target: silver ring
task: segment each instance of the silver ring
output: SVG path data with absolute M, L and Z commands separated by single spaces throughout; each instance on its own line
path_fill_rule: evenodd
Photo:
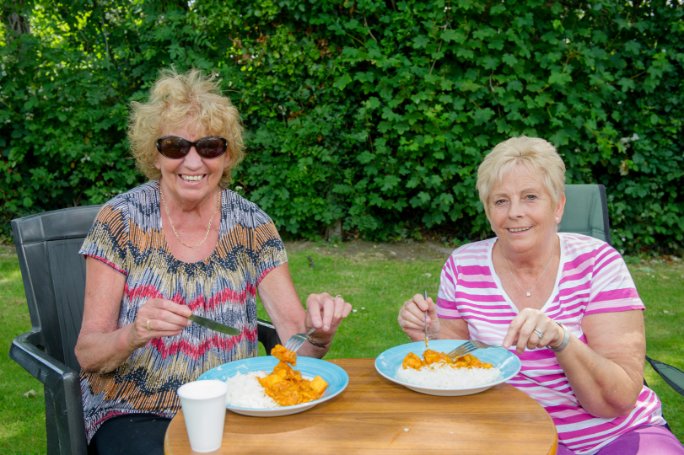
M 150 329 L 150 321 L 151 320 L 147 319 L 145 325 L 146 330 L 149 331 Z
M 544 332 L 536 328 L 535 328 L 533 332 L 540 340 L 543 337 L 544 333 Z

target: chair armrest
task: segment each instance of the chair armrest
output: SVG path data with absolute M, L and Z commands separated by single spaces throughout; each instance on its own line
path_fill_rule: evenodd
M 37 332 L 29 332 L 18 336 L 14 339 L 10 348 L 10 357 L 44 385 L 46 413 L 47 447 L 48 454 L 86 454 L 87 450 L 83 412 L 80 386 L 79 373 L 44 352 L 34 341 L 40 336 Z
M 684 395 L 684 372 L 676 367 L 654 359 L 646 355 L 646 359 L 653 368 L 663 379 L 670 386 L 681 395 Z
M 40 333 L 33 331 L 18 335 L 13 341 L 10 350 L 10 357 L 43 384 L 73 372 L 77 374 L 73 369 L 46 353 L 40 345 L 38 341 Z
M 263 345 L 267 355 L 269 355 L 272 349 L 275 345 L 280 344 L 280 340 L 274 325 L 268 321 L 267 321 L 258 318 L 257 322 L 258 334 L 258 338 L 259 342 Z

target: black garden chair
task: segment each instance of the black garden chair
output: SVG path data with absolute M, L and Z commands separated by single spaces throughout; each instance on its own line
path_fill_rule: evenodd
M 52 211 L 16 219 L 11 222 L 13 234 L 23 280 L 32 326 L 31 330 L 18 336 L 13 340 L 9 356 L 44 384 L 48 454 L 85 455 L 87 450 L 79 380 L 79 366 L 74 353 L 74 348 L 80 329 L 83 310 L 85 279 L 85 262 L 78 251 L 101 206 L 83 206 Z M 258 336 L 267 353 L 280 341 L 274 327 L 265 321 L 259 321 Z

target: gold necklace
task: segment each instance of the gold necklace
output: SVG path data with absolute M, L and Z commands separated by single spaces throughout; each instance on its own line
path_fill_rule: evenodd
M 504 256 L 504 260 L 505 259 L 509 266 L 509 273 L 513 279 L 516 285 L 520 290 L 524 292 L 525 296 L 529 298 L 532 296 L 532 291 L 536 288 L 537 284 L 541 278 L 546 272 L 554 256 L 553 252 L 552 252 L 542 271 L 536 278 L 533 283 L 531 287 L 526 290 L 521 285 L 519 281 L 513 272 L 513 266 L 509 259 Z
M 206 241 L 211 230 L 213 219 L 216 215 L 219 209 L 220 203 L 220 191 L 217 192 L 216 197 L 217 201 L 215 210 L 210 219 L 208 224 L 207 229 L 203 238 L 199 243 L 192 245 L 186 243 L 182 240 L 175 227 L 169 212 L 168 205 L 160 188 L 160 192 L 161 202 L 164 206 L 165 212 L 174 235 L 181 244 L 188 248 L 193 249 L 202 246 Z

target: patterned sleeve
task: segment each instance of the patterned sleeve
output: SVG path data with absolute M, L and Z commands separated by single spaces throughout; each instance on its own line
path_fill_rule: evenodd
M 645 307 L 641 299 L 628 269 L 621 255 L 610 245 L 603 243 L 595 251 L 590 296 L 585 315 L 612 312 L 635 310 L 643 310 Z
M 258 286 L 266 275 L 272 270 L 287 262 L 287 257 L 284 244 L 272 219 L 256 204 L 229 190 L 225 190 L 224 195 L 226 202 L 227 209 L 230 214 L 231 221 L 228 235 L 227 248 L 232 248 L 239 245 L 244 245 L 249 254 L 253 276 L 256 280 L 254 284 Z
M 125 216 L 123 210 L 110 203 L 106 203 L 100 210 L 79 252 L 81 254 L 101 261 L 123 274 L 127 274 L 128 267 L 127 262 L 128 257 L 127 248 L 129 234 L 128 229 L 128 224 Z
M 287 262 L 288 260 L 285 247 L 273 222 L 269 219 L 267 223 L 261 225 L 255 229 L 256 251 L 258 258 L 256 262 L 257 287 L 266 275 L 272 270 Z

